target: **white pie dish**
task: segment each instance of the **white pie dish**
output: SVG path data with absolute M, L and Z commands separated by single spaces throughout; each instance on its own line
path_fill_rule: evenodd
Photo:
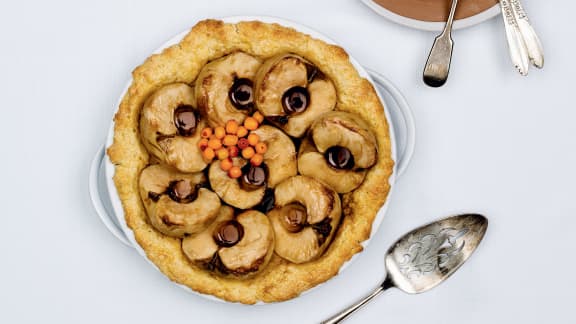
M 136 249 L 141 256 L 146 257 L 144 250 L 137 244 L 132 231 L 125 222 L 122 204 L 117 193 L 113 180 L 115 168 L 105 154 L 105 147 L 112 145 L 114 124 L 112 123 L 105 146 L 100 149 L 93 161 L 90 174 L 90 192 L 93 204 L 99 216 L 110 231 L 122 242 Z M 383 218 L 389 202 L 397 175 L 405 170 L 412 153 L 414 145 L 414 129 L 413 118 L 406 102 L 396 88 L 383 77 L 375 75 L 384 89 L 380 94 L 380 99 L 385 101 L 385 114 L 390 126 L 390 133 L 392 152 L 392 157 L 397 164 L 389 180 L 391 189 L 387 199 L 374 221 L 370 238 L 375 234 Z M 247 16 L 222 18 L 223 22 L 234 23 L 242 21 L 257 20 L 268 23 L 276 23 L 293 28 L 301 32 L 330 43 L 335 42 L 315 31 L 295 23 L 277 18 L 254 16 Z M 404 120 L 404 131 L 402 137 L 403 158 L 398 159 L 397 143 L 398 139 L 395 134 L 394 120 L 400 120 Z M 177 34 L 153 53 L 159 53 L 165 48 L 179 42 L 189 31 Z M 355 59 L 349 58 L 361 76 L 373 81 L 368 73 Z M 399 107 L 393 119 L 389 111 L 389 107 Z M 391 98 L 390 103 L 383 99 L 384 93 Z M 131 79 L 119 98 L 122 98 L 131 82 Z M 199 294 L 213 300 L 221 300 L 212 296 Z M 363 246 L 367 245 L 370 239 L 363 242 Z M 345 263 L 341 269 L 345 268 L 350 263 Z M 179 285 L 187 290 L 194 292 L 187 287 Z M 154 263 L 148 262 L 155 267 Z M 353 260 L 356 256 L 349 261 Z

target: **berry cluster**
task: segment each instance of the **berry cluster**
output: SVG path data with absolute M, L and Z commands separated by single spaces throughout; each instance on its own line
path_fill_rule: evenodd
M 259 166 L 263 161 L 263 156 L 267 150 L 267 146 L 265 142 L 261 142 L 259 136 L 254 132 L 262 123 L 265 117 L 259 112 L 255 112 L 251 117 L 247 117 L 241 126 L 236 120 L 228 120 L 224 126 L 220 126 L 213 128 L 208 127 L 201 130 L 201 139 L 198 143 L 199 148 L 201 149 L 204 160 L 208 163 L 212 162 L 215 158 L 219 160 L 221 169 L 228 172 L 229 177 L 234 178 L 239 178 L 242 174 L 240 167 L 233 164 L 232 158 L 240 156 L 255 166 Z

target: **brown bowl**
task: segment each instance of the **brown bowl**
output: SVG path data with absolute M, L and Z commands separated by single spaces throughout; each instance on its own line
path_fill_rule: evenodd
M 380 6 L 392 12 L 404 17 L 417 20 L 429 22 L 441 22 L 446 21 L 452 0 L 371 0 Z M 460 0 L 455 15 L 455 20 L 462 19 L 471 17 L 483 12 L 498 4 L 498 0 Z

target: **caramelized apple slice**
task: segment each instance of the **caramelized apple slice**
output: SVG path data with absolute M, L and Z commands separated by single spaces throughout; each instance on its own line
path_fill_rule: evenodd
M 167 168 L 161 165 L 152 165 L 142 171 L 139 182 L 140 190 L 140 195 L 148 215 L 150 222 L 154 228 L 166 235 L 176 237 L 182 237 L 186 234 L 197 233 L 205 229 L 216 217 L 221 204 L 218 195 L 202 186 L 206 179 L 203 173 L 184 174 Z
M 341 147 L 345 148 L 351 152 L 354 159 L 354 164 L 352 169 L 365 169 L 371 167 L 376 163 L 377 151 L 377 144 L 374 136 L 364 121 L 358 116 L 351 113 L 340 111 L 334 111 L 325 114 L 313 124 L 310 130 L 310 136 L 312 141 L 320 153 L 326 153 L 330 147 Z
M 159 160 L 183 172 L 197 172 L 203 170 L 207 165 L 202 156 L 197 144 L 201 137 L 200 133 L 206 124 L 195 107 L 196 103 L 193 88 L 183 83 L 176 83 L 162 87 L 151 95 L 144 104 L 140 117 L 140 130 L 143 144 L 150 153 Z
M 236 231 L 243 231 L 242 235 L 235 244 L 229 247 L 222 245 L 223 246 L 218 253 L 223 266 L 227 269 L 229 273 L 235 276 L 242 276 L 253 275 L 265 267 L 268 263 L 274 251 L 274 234 L 269 220 L 267 216 L 257 211 L 249 210 L 237 216 L 236 220 L 237 224 L 231 225 L 225 224 L 225 226 L 232 226 L 236 227 L 240 226 L 241 230 L 237 229 Z M 230 232 L 234 233 L 234 229 Z
M 327 184 L 338 193 L 346 193 L 360 186 L 364 180 L 366 174 L 366 170 L 351 170 L 339 169 L 332 167 L 327 163 L 325 155 L 313 150 L 313 151 L 304 152 L 302 149 L 298 159 L 298 169 L 300 174 L 313 177 Z M 309 139 L 304 139 L 302 146 L 307 145 L 311 142 Z
M 211 271 L 218 271 L 220 275 L 233 276 L 241 279 L 252 276 L 264 269 L 270 260 L 274 250 L 274 234 L 267 216 L 257 211 L 246 211 L 235 218 L 233 208 L 223 205 L 217 219 L 203 232 L 184 238 L 182 244 L 183 253 L 195 264 Z
M 268 187 L 273 188 L 279 183 L 287 178 L 297 175 L 297 165 L 295 148 L 291 139 L 280 130 L 271 126 L 264 125 L 253 132 L 259 136 L 260 141 L 266 143 L 267 147 L 267 151 L 263 154 L 264 162 L 267 165 L 269 174 L 268 177 Z
M 206 117 L 210 126 L 214 127 L 222 126 L 229 120 L 235 120 L 240 123 L 250 114 L 254 106 L 253 80 L 257 70 L 261 66 L 261 61 L 257 58 L 242 52 L 235 52 L 207 64 L 201 71 L 197 79 L 195 89 L 198 106 Z
M 293 263 L 305 263 L 316 259 L 321 256 L 329 245 L 338 226 L 341 216 L 341 202 L 337 193 L 320 182 L 312 178 L 303 176 L 295 176 L 281 182 L 275 189 L 275 195 L 276 207 L 268 213 L 276 237 L 275 252 L 281 257 Z
M 300 174 L 313 177 L 327 184 L 339 193 L 346 193 L 352 191 L 362 184 L 368 169 L 376 163 L 377 157 L 377 144 L 376 139 L 362 119 L 354 114 L 340 111 L 334 111 L 324 114 L 311 125 L 308 138 L 304 139 L 299 152 L 298 167 Z
M 219 246 L 213 238 L 214 232 L 218 229 L 221 224 L 234 219 L 234 211 L 231 207 L 223 205 L 220 209 L 216 218 L 212 224 L 211 224 L 203 231 L 194 235 L 190 235 L 184 238 L 182 242 L 182 247 L 183 251 L 188 258 L 197 265 L 213 270 L 214 266 L 209 264 L 213 261 L 214 255 L 218 252 Z
M 294 54 L 281 54 L 267 60 L 258 71 L 256 78 L 256 106 L 266 118 L 284 130 L 289 135 L 295 137 L 301 137 L 315 119 L 323 113 L 334 109 L 336 102 L 336 91 L 333 83 L 329 80 L 310 62 Z
M 219 163 L 212 163 L 209 169 L 209 181 L 214 191 L 228 204 L 241 209 L 248 209 L 258 204 L 263 198 L 266 187 L 265 185 L 255 188 L 245 188 L 241 183 L 242 179 L 234 179 L 228 176 L 228 173 L 220 168 Z M 247 163 L 244 159 L 238 158 L 233 158 L 233 164 L 242 167 Z

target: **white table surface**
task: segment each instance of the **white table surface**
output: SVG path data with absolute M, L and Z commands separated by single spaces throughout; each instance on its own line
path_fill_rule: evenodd
M 0 186 L 2 229 L 0 236 L 0 323 L 314 323 L 356 300 L 383 279 L 383 255 L 389 245 L 405 231 L 436 218 L 462 212 L 483 212 L 491 221 L 486 238 L 475 255 L 449 281 L 427 293 L 412 296 L 393 289 L 353 316 L 348 323 L 575 323 L 574 230 L 576 223 L 576 135 L 574 15 L 576 4 L 572 1 L 523 1 L 546 49 L 546 67 L 523 78 L 515 72 L 508 58 L 501 18 L 455 33 L 455 52 L 450 79 L 443 89 L 428 89 L 421 81 L 422 69 L 434 35 L 389 23 L 355 0 L 323 1 L 299 0 L 281 1 L 101 1 L 87 2 L 57 0 L 4 2 L 0 10 L 0 108 L 2 112 Z M 404 92 L 414 111 L 417 128 L 417 146 L 411 166 L 397 184 L 388 213 L 376 237 L 355 263 L 322 287 L 290 302 L 256 307 L 212 302 L 191 294 L 171 284 L 133 250 L 117 242 L 97 218 L 88 199 L 87 184 L 89 162 L 105 136 L 116 100 L 132 70 L 167 39 L 205 17 L 260 14 L 278 16 L 304 23 L 334 38 L 362 63 L 385 74 Z

